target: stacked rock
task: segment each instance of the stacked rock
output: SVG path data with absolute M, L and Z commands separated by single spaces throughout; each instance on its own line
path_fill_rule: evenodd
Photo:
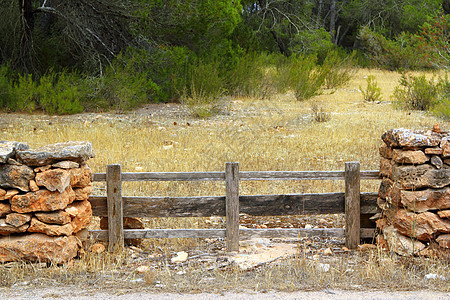
M 398 254 L 408 256 L 417 255 L 450 258 L 450 132 L 441 132 L 436 124 L 433 130 L 426 131 L 410 130 L 401 128 L 387 131 L 381 136 L 384 143 L 380 149 L 381 158 L 380 173 L 383 179 L 379 191 L 378 204 L 382 210 L 381 219 L 377 220 L 377 227 L 384 233 L 378 237 L 378 242 Z
M 92 214 L 91 204 L 88 200 L 91 190 L 92 173 L 86 162 L 89 158 L 94 157 L 91 144 L 87 142 L 71 142 L 49 145 L 32 151 L 26 143 L 6 141 L 0 141 L 0 262 L 21 261 L 63 263 L 75 257 L 80 249 L 83 241 L 87 238 L 87 226 L 90 221 Z

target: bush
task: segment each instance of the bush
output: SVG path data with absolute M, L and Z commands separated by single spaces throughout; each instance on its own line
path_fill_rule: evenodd
M 347 84 L 356 72 L 355 66 L 357 62 L 355 58 L 356 54 L 355 50 L 351 55 L 341 58 L 338 51 L 330 51 L 327 55 L 322 65 L 325 73 L 325 85 L 327 89 L 334 89 L 338 88 Z
M 380 101 L 381 99 L 381 90 L 378 86 L 374 76 L 370 74 L 367 78 L 367 87 L 365 91 L 361 86 L 359 88 L 363 94 L 364 100 L 369 102 Z
M 223 87 L 223 79 L 220 77 L 217 63 L 204 63 L 200 61 L 196 64 L 191 66 L 189 72 L 189 80 L 190 84 L 185 88 L 181 98 L 181 102 L 186 105 L 194 116 L 202 118 L 206 118 L 218 113 L 221 109 L 221 98 L 225 91 Z
M 438 96 L 438 87 L 433 83 L 433 79 L 427 80 L 424 75 L 418 77 L 410 76 L 403 74 L 400 80 L 400 85 L 395 88 L 393 97 L 394 96 L 396 103 L 399 107 L 410 109 L 419 110 L 428 110 L 434 107 L 435 104 L 437 104 Z
M 326 122 L 330 120 L 331 118 L 330 113 L 329 113 L 324 109 L 323 105 L 315 103 L 312 103 L 311 105 L 311 109 L 313 116 L 314 121 L 317 122 Z
M 320 94 L 320 90 L 325 81 L 326 69 L 321 67 L 316 64 L 317 60 L 315 56 L 308 56 L 304 57 L 300 55 L 293 55 L 283 63 L 280 64 L 277 71 L 277 79 L 276 77 L 277 87 L 281 93 L 289 89 L 294 91 L 296 99 L 300 101 L 308 99 L 316 95 Z
M 448 78 L 448 74 L 446 74 L 444 78 L 440 78 L 437 85 L 438 89 L 438 100 L 435 106 L 432 111 L 436 115 L 445 119 L 450 119 L 450 82 Z

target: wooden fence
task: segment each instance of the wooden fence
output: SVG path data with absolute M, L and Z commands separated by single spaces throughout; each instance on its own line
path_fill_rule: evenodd
M 377 193 L 360 193 L 360 180 L 380 179 L 377 171 L 360 171 L 360 162 L 346 162 L 344 171 L 239 171 L 238 163 L 226 163 L 225 172 L 154 172 L 122 173 L 120 164 L 108 165 L 105 173 L 93 173 L 93 181 L 106 181 L 107 196 L 90 196 L 94 216 L 108 217 L 108 230 L 92 230 L 91 234 L 97 239 L 109 241 L 109 251 L 124 245 L 124 239 L 159 238 L 226 238 L 227 251 L 237 251 L 239 247 L 239 238 L 262 237 L 270 238 L 279 237 L 345 237 L 345 243 L 348 248 L 356 248 L 362 238 L 374 238 L 374 228 L 361 228 L 362 218 L 366 219 L 377 212 Z M 173 197 L 130 197 L 122 196 L 122 181 L 226 181 L 226 196 Z M 240 180 L 345 180 L 345 192 L 335 193 L 268 195 L 255 195 L 243 196 L 239 195 L 239 184 Z M 255 216 L 303 215 L 345 213 L 345 228 L 291 228 L 287 229 L 275 228 L 261 229 L 239 228 L 239 212 Z M 226 229 L 123 229 L 123 217 L 208 217 L 211 216 L 226 216 Z

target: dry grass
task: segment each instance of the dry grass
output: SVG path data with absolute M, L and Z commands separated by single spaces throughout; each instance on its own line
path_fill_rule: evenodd
M 204 120 L 194 119 L 180 109 L 177 115 L 155 112 L 151 117 L 142 110 L 125 115 L 97 114 L 85 114 L 77 116 L 57 117 L 41 115 L 2 115 L 0 121 L 1 140 L 27 141 L 32 147 L 72 140 L 87 140 L 93 144 L 96 155 L 89 163 L 95 172 L 104 172 L 107 164 L 120 163 L 124 172 L 147 171 L 223 171 L 226 162 L 239 161 L 241 170 L 343 170 L 345 161 L 360 160 L 362 170 L 378 170 L 380 137 L 383 132 L 392 128 L 430 129 L 435 123 L 440 123 L 443 130 L 450 130 L 450 124 L 422 112 L 394 110 L 388 101 L 401 75 L 392 72 L 360 69 L 347 87 L 338 89 L 335 93 L 318 96 L 306 102 L 298 102 L 292 94 L 278 95 L 266 101 L 244 98 L 231 100 L 229 113 Z M 301 255 L 246 272 L 231 267 L 208 270 L 203 264 L 193 262 L 186 265 L 181 273 L 168 263 L 144 274 L 135 274 L 132 259 L 125 254 L 113 256 L 106 254 L 99 256 L 89 253 L 71 265 L 46 268 L 18 263 L 0 267 L 0 286 L 9 286 L 35 278 L 49 283 L 112 286 L 118 285 L 184 292 L 206 290 L 219 292 L 223 289 L 281 290 L 314 289 L 333 287 L 356 289 L 377 288 L 421 289 L 428 288 L 444 291 L 450 290 L 447 282 L 437 280 L 431 284 L 423 279 L 424 274 L 437 273 L 449 278 L 447 262 L 428 260 L 404 259 L 377 252 L 373 254 L 355 253 L 338 257 L 334 256 L 330 272 L 318 272 L 317 262 Z M 189 195 L 224 195 L 224 184 L 215 182 L 195 183 L 164 183 L 125 183 L 123 194 L 130 195 L 178 196 Z M 298 182 L 241 182 L 240 194 L 269 194 L 343 191 L 343 182 L 302 181 Z M 167 257 L 174 251 L 208 247 L 204 241 L 191 239 L 179 239 L 174 241 L 147 240 L 144 250 Z M 147 227 L 205 227 L 205 220 L 197 218 L 161 218 L 147 221 Z M 383 103 L 365 103 L 358 86 L 365 86 L 367 75 L 374 75 L 383 96 Z M 311 106 L 318 100 L 330 118 L 328 122 L 315 122 Z M 362 191 L 377 191 L 379 182 L 362 182 Z M 105 194 L 104 186 L 96 184 L 94 194 Z

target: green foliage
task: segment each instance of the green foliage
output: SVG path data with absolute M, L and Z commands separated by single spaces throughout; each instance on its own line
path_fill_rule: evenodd
M 410 76 L 403 74 L 402 75 L 399 86 L 396 87 L 393 95 L 396 101 L 396 103 L 399 107 L 404 108 L 418 110 L 428 110 L 434 107 L 437 102 L 438 98 L 438 87 L 434 84 L 433 79 L 429 80 L 428 81 L 424 75 L 418 77 Z
M 356 71 L 355 66 L 357 62 L 356 58 L 355 60 L 356 52 L 354 51 L 348 56 L 341 58 L 341 57 L 338 51 L 330 51 L 327 55 L 322 65 L 322 67 L 325 73 L 325 85 L 327 89 L 335 89 L 339 87 L 343 86 L 348 83 L 355 73 Z
M 186 105 L 193 115 L 197 117 L 204 118 L 209 117 L 220 112 L 222 107 L 221 98 L 225 92 L 223 86 L 223 79 L 220 77 L 217 63 L 207 63 L 199 62 L 196 64 L 191 66 L 189 72 L 189 84 L 185 89 L 181 98 L 181 102 Z
M 365 90 L 360 86 L 359 88 L 361 91 L 363 95 L 365 101 L 372 102 L 381 100 L 381 89 L 379 88 L 374 76 L 370 74 L 367 78 L 367 86 Z
M 236 65 L 226 73 L 226 86 L 229 94 L 239 96 L 247 96 L 259 98 L 269 98 L 274 91 L 273 85 L 267 74 L 268 65 L 267 60 L 267 56 L 263 54 L 259 55 L 255 53 L 251 53 L 240 57 Z
M 445 77 L 439 79 L 437 86 L 439 91 L 438 96 L 438 100 L 436 104 L 432 110 L 434 114 L 445 119 L 449 120 L 450 118 L 450 81 L 448 77 L 448 74 L 446 74 Z
M 309 56 L 293 55 L 279 66 L 277 72 L 277 87 L 281 93 L 289 89 L 293 89 L 296 99 L 300 101 L 308 99 L 316 95 L 320 94 L 320 90 L 325 81 L 326 73 L 326 69 L 316 64 L 317 59 L 316 56 Z
M 318 29 L 310 30 L 303 30 L 294 35 L 290 43 L 291 52 L 306 55 L 317 55 L 319 61 L 323 61 L 328 54 L 337 47 L 331 41 L 331 37 L 329 32 L 328 32 L 323 28 Z

